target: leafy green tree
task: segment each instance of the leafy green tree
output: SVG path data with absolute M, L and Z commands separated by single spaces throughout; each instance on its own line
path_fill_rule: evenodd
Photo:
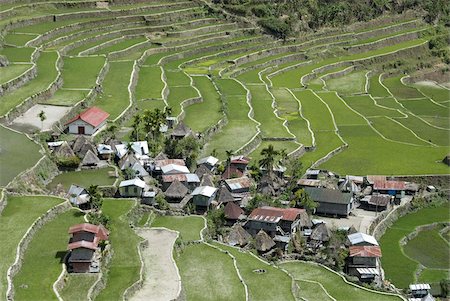
M 44 126 L 44 122 L 47 118 L 45 113 L 42 109 L 41 112 L 37 115 L 39 118 L 41 122 L 41 130 L 43 130 Z
M 291 202 L 291 206 L 296 207 L 301 207 L 305 209 L 310 214 L 312 214 L 319 205 L 318 203 L 311 199 L 304 189 L 300 189 L 295 192 L 294 197 L 294 198 Z
M 273 174 L 274 163 L 275 164 L 277 156 L 279 156 L 279 151 L 275 150 L 272 144 L 271 144 L 266 148 L 262 149 L 260 155 L 261 153 L 262 158 L 260 159 L 258 163 L 259 163 L 260 167 L 264 168 L 268 171 L 269 175 Z
M 92 208 L 93 209 L 96 211 L 100 211 L 102 206 L 103 201 L 102 200 L 102 196 L 98 187 L 98 185 L 90 185 L 87 190 L 88 193 L 90 197 L 90 200 Z

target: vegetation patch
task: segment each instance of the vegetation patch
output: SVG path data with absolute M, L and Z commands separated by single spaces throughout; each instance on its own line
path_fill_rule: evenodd
M 69 189 L 72 184 L 87 188 L 95 182 L 95 185 L 104 186 L 112 185 L 116 179 L 108 175 L 110 172 L 114 172 L 114 168 L 108 167 L 109 168 L 95 169 L 89 169 L 85 170 L 77 171 L 64 172 L 54 178 L 48 186 L 48 190 L 54 190 L 58 184 L 61 184 L 66 191 Z
M 199 216 L 182 216 L 184 217 L 176 216 L 158 216 L 152 221 L 151 227 L 164 227 L 168 229 L 174 230 L 179 232 L 179 238 L 186 241 L 200 240 L 200 231 L 205 227 L 205 223 L 203 218 Z

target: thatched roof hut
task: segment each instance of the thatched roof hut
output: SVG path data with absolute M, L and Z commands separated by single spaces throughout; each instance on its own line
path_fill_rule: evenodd
M 61 146 L 58 147 L 54 152 L 55 155 L 59 157 L 69 158 L 75 156 L 75 154 L 72 149 L 66 141 L 64 141 Z
M 200 178 L 201 178 L 205 175 L 211 175 L 211 176 L 213 175 L 211 171 L 206 167 L 204 165 L 200 165 L 195 171 L 195 174 Z
M 315 228 L 313 230 L 310 237 L 311 240 L 322 241 L 320 242 L 325 242 L 329 241 L 331 236 L 331 232 L 328 228 L 325 223 L 321 223 Z
M 96 166 L 100 163 L 100 159 L 90 150 L 88 150 L 88 151 L 81 162 L 82 166 Z
M 358 231 L 353 225 L 348 229 L 347 233 L 348 231 L 348 235 L 353 234 L 358 232 Z
M 306 211 L 302 211 L 299 215 L 299 227 L 302 228 L 310 228 L 312 227 L 312 223 L 310 218 Z
M 229 202 L 225 205 L 224 210 L 225 218 L 229 220 L 235 220 L 233 221 L 240 219 L 241 215 L 242 217 L 244 213 L 244 211 L 240 206 L 233 202 Z
M 180 200 L 184 198 L 188 192 L 188 190 L 186 186 L 182 184 L 179 180 L 175 179 L 170 185 L 164 193 L 165 197 L 169 199 L 176 200 Z
M 223 203 L 234 202 L 234 199 L 230 191 L 224 186 L 222 186 L 219 191 L 218 194 L 218 201 L 219 203 Z
M 275 246 L 275 242 L 273 240 L 265 231 L 261 229 L 257 234 L 255 238 L 255 245 L 256 249 L 260 252 L 264 252 L 268 251 L 274 247 Z
M 208 186 L 215 187 L 213 180 L 213 176 L 212 175 L 204 174 L 202 178 L 201 179 L 200 186 Z
M 83 158 L 87 153 L 90 149 L 94 154 L 97 154 L 97 149 L 95 145 L 89 140 L 85 137 L 81 135 L 74 140 L 72 144 L 72 148 L 74 152 L 79 158 Z
M 239 224 L 235 224 L 231 229 L 231 230 L 225 238 L 225 242 L 232 246 L 236 246 L 237 245 L 242 247 L 248 244 L 251 238 L 251 235 Z
M 174 129 L 172 133 L 172 136 L 178 138 L 183 138 L 187 136 L 192 132 L 190 128 L 188 127 L 181 121 L 177 125 Z
M 85 136 L 81 135 L 78 135 L 76 139 L 73 141 L 72 142 L 72 148 L 75 153 L 79 152 L 81 149 L 88 141 Z

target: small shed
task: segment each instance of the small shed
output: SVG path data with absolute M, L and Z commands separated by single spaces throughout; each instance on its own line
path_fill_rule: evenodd
M 272 238 L 263 230 L 260 230 L 255 237 L 255 248 L 260 252 L 266 252 L 270 250 L 276 245 Z
M 104 160 L 110 160 L 112 157 L 114 153 L 113 147 L 107 144 L 99 144 L 97 147 L 97 152 L 99 157 Z
M 210 186 L 214 187 L 215 186 L 214 184 L 214 180 L 212 175 L 204 174 L 202 178 L 201 177 L 200 186 Z
M 197 160 L 197 165 L 200 166 L 204 166 L 210 170 L 214 169 L 214 167 L 218 164 L 219 160 L 219 159 L 212 156 L 207 156 L 209 157 L 200 158 L 202 159 Z
M 209 175 L 212 176 L 213 174 L 208 168 L 203 165 L 201 165 L 195 170 L 195 174 L 200 178 L 201 178 L 205 175 Z
M 175 139 L 182 139 L 192 133 L 192 130 L 184 124 L 181 120 L 173 130 L 171 136 Z
M 179 181 L 175 179 L 172 183 L 164 193 L 165 196 L 168 202 L 177 203 L 181 202 L 181 200 L 185 197 L 188 192 L 188 188 Z
M 351 246 L 377 246 L 379 245 L 376 239 L 372 236 L 361 232 L 357 232 L 357 233 L 350 234 L 347 236 L 348 240 L 347 244 Z
M 217 188 L 209 186 L 198 186 L 191 194 L 193 198 L 193 202 L 197 211 L 202 212 L 207 211 L 211 203 L 214 199 L 217 191 Z
M 161 170 L 164 175 L 177 174 L 189 174 L 190 172 L 188 168 L 186 166 L 173 164 L 169 164 L 164 166 L 163 167 L 162 165 Z
M 86 167 L 93 168 L 98 166 L 101 162 L 99 158 L 90 150 L 88 150 L 81 163 L 82 167 Z
M 252 185 L 252 183 L 251 179 L 245 176 L 243 177 L 225 180 L 225 183 L 228 189 L 231 193 L 240 193 L 249 192 Z
M 119 192 L 122 197 L 141 197 L 142 194 L 146 187 L 146 186 L 145 182 L 138 178 L 122 181 L 119 185 Z
M 156 191 L 145 191 L 142 193 L 142 197 L 141 202 L 142 204 L 151 205 L 155 204 Z
M 89 200 L 90 202 L 90 197 L 86 189 L 80 186 L 73 184 L 72 184 L 69 189 L 67 194 L 70 202 L 75 206 L 81 208 L 79 209 L 85 210 L 90 209 L 90 205 Z

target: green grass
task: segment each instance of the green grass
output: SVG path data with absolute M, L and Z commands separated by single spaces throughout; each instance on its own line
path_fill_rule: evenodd
M 273 145 L 274 149 L 280 151 L 284 149 L 287 153 L 289 153 L 301 146 L 297 144 L 293 141 L 262 141 L 258 147 L 250 154 L 252 161 L 257 162 L 260 158 L 261 160 L 261 152 L 265 147 L 266 149 L 269 145 Z
M 450 275 L 449 270 L 426 269 L 425 269 L 421 273 L 419 277 L 419 281 L 422 283 L 437 283 L 441 281 L 443 279 L 450 279 Z
M 169 94 L 167 100 L 167 101 L 169 105 L 172 109 L 172 114 L 173 116 L 177 116 L 181 111 L 181 103 L 186 100 L 189 99 L 194 98 L 199 96 L 196 90 L 193 88 L 189 86 L 183 86 L 181 87 L 169 87 Z
M 20 34 L 12 33 L 8 33 L 5 38 L 5 43 L 8 44 L 18 46 L 23 46 L 29 41 L 37 37 L 37 35 Z
M 0 187 L 5 186 L 17 175 L 28 168 L 31 168 L 42 156 L 39 152 L 40 148 L 37 144 L 28 139 L 25 135 L 19 134 L 1 126 L 0 127 L 0 136 L 1 140 L 9 143 L 2 143 L 0 154 L 0 164 L 1 168 L 0 177 Z
M 30 62 L 31 60 L 31 56 L 35 49 L 26 47 L 21 48 L 9 47 L 7 46 L 0 50 L 0 55 L 4 55 L 8 58 L 9 62 Z
M 143 216 L 140 219 L 137 225 L 140 227 L 142 227 L 146 225 L 146 224 L 149 220 L 150 216 L 152 216 L 152 213 L 150 212 L 144 212 Z
M 0 79 L 0 84 L 3 84 L 8 82 L 18 77 L 23 73 L 32 67 L 32 65 L 30 64 L 12 64 L 1 68 Z
M 7 289 L 7 281 L 6 274 L 8 269 L 13 263 L 15 259 L 17 245 L 33 222 L 48 210 L 59 203 L 63 202 L 65 200 L 59 198 L 43 196 L 30 196 L 26 197 L 8 196 L 7 201 L 7 205 L 0 215 L 0 237 L 5 238 L 0 245 L 0 258 L 3 258 L 0 262 L 0 295 L 4 297 Z
M 131 210 L 135 203 L 133 200 L 119 199 L 105 199 L 103 202 L 103 212 L 110 217 L 110 242 L 114 251 L 109 267 L 109 271 L 106 275 L 107 281 L 106 286 L 95 299 L 98 300 L 117 300 L 121 299 L 124 291 L 139 279 L 139 273 L 141 266 L 137 246 L 141 239 L 129 226 L 129 222 L 126 216 L 127 212 Z
M 257 301 L 270 300 L 295 300 L 291 290 L 291 286 L 292 280 L 288 275 L 279 269 L 276 268 L 261 261 L 247 252 L 242 252 L 238 249 L 220 244 L 214 242 L 214 245 L 231 253 L 236 259 L 238 269 L 239 268 L 241 275 L 249 289 L 249 299 Z M 266 273 L 254 273 L 258 269 L 264 269 Z
M 67 278 L 64 288 L 59 292 L 64 300 L 76 301 L 80 301 L 87 300 L 87 294 L 90 288 L 95 282 L 99 276 L 96 274 L 70 274 Z
M 190 84 L 190 79 L 186 74 L 181 71 L 170 71 L 166 70 L 165 73 L 169 87 L 176 86 L 189 86 Z
M 160 68 L 156 66 L 150 67 L 141 67 L 139 73 L 139 79 L 136 88 L 135 94 L 137 100 L 144 99 L 161 99 L 162 95 L 161 94 L 164 87 L 164 84 L 161 79 L 161 72 Z
M 67 246 L 69 239 L 69 235 L 67 231 L 70 226 L 84 222 L 83 215 L 80 211 L 73 209 L 58 215 L 54 219 L 47 223 L 36 233 L 25 252 L 23 260 L 22 267 L 19 272 L 13 279 L 16 300 L 57 300 L 56 296 L 53 291 L 52 286 L 62 271 L 62 260 L 67 252 Z
M 53 105 L 68 106 L 72 106 L 79 102 L 85 98 L 89 92 L 88 90 L 83 91 L 79 90 L 57 90 L 55 94 L 49 99 L 43 102 L 43 103 Z
M 185 115 L 184 122 L 193 130 L 200 133 L 215 125 L 223 115 L 221 111 L 222 107 L 220 96 L 215 89 L 214 85 L 208 77 L 204 76 L 193 76 L 194 85 L 200 92 L 203 102 L 191 105 L 185 108 Z
M 450 131 L 436 128 L 429 125 L 419 118 L 412 115 L 409 115 L 407 119 L 401 118 L 395 119 L 399 122 L 414 132 L 420 137 L 437 145 L 446 146 L 450 145 L 450 136 L 449 138 Z
M 75 184 L 87 188 L 91 185 L 107 186 L 113 184 L 116 178 L 109 177 L 108 172 L 115 170 L 109 167 L 107 168 L 97 169 L 93 169 L 77 171 L 65 172 L 55 177 L 52 181 L 48 186 L 49 190 L 55 189 L 58 184 L 62 184 L 65 190 L 68 190 L 71 184 Z
M 439 86 L 431 86 L 423 84 L 414 84 L 413 87 L 417 89 L 423 94 L 431 98 L 432 99 L 437 102 L 446 102 L 450 100 L 450 90 L 438 87 Z
M 378 105 L 393 109 L 398 109 L 402 111 L 405 111 L 405 109 L 401 106 L 399 102 L 398 102 L 392 97 L 384 97 L 382 98 L 376 98 L 375 101 Z
M 338 97 L 335 92 L 321 92 L 317 94 L 328 106 L 332 112 L 334 117 L 335 122 L 340 126 L 353 125 L 364 125 L 368 123 L 359 115 L 350 110 L 346 105 L 342 98 Z
M 440 236 L 439 231 L 443 227 L 437 227 L 431 230 L 426 230 L 420 231 L 418 235 L 407 243 L 403 248 L 406 255 L 419 262 L 427 268 L 446 269 L 450 269 L 450 260 L 448 255 L 450 251 L 448 243 Z
M 275 98 L 277 105 L 277 109 L 280 116 L 288 121 L 287 125 L 290 131 L 297 137 L 297 141 L 303 144 L 308 146 L 312 145 L 312 137 L 310 132 L 308 129 L 306 120 L 301 117 L 299 111 L 299 103 L 289 91 L 285 89 L 272 89 L 271 93 L 272 92 Z
M 416 115 L 434 116 L 449 118 L 449 108 L 440 106 L 425 98 L 420 99 L 412 99 L 408 100 L 400 101 L 403 106 Z
M 435 126 L 447 129 L 450 129 L 450 119 L 445 117 L 433 116 L 421 116 L 421 118 L 425 120 L 427 122 Z
M 315 281 L 321 283 L 325 290 L 334 298 L 339 301 L 364 300 L 375 300 L 379 301 L 386 300 L 401 300 L 400 296 L 384 295 L 364 290 L 358 287 L 347 284 L 340 276 L 314 263 L 300 262 L 288 262 L 280 264 L 280 267 L 285 269 L 293 276 L 295 280 L 306 280 Z M 309 285 L 309 283 L 303 282 L 304 286 Z M 323 296 L 323 291 L 318 293 Z
M 380 99 L 376 99 L 376 100 L 372 98 L 368 95 L 359 95 L 357 96 L 349 96 L 343 97 L 344 101 L 353 109 L 362 115 L 366 117 L 374 116 L 397 117 L 402 117 L 405 115 L 400 114 L 397 110 L 389 109 L 389 107 L 385 108 L 375 104 L 379 104 Z
M 299 288 L 299 292 L 298 293 L 299 297 L 305 298 L 306 300 L 317 301 L 333 300 L 328 296 L 319 284 L 302 280 L 297 280 L 296 283 Z
M 365 92 L 366 78 L 365 73 L 366 75 L 367 71 L 363 70 L 361 71 L 355 71 L 345 75 L 332 79 L 326 80 L 326 85 L 328 90 L 337 92 L 340 94 L 345 95 L 350 94 L 361 93 Z
M 152 221 L 151 227 L 163 227 L 180 232 L 179 236 L 182 240 L 187 241 L 200 240 L 200 233 L 204 226 L 204 221 L 202 217 L 198 216 L 187 216 L 183 217 L 173 216 L 158 216 Z
M 368 92 L 374 97 L 389 97 L 391 96 L 384 86 L 380 84 L 379 78 L 380 74 L 376 73 L 369 77 L 369 85 Z
M 64 59 L 63 75 L 64 83 L 64 88 L 92 88 L 96 84 L 96 80 L 99 73 L 105 62 L 105 58 L 100 56 L 95 57 L 70 57 Z
M 417 263 L 405 256 L 399 243 L 402 238 L 412 232 L 417 226 L 424 225 L 436 222 L 448 222 L 449 218 L 448 213 L 450 209 L 448 201 L 446 203 L 440 206 L 422 209 L 399 218 L 392 226 L 388 228 L 384 235 L 379 240 L 383 256 L 381 260 L 384 271 L 385 269 L 386 278 L 393 282 L 398 288 L 406 288 L 409 284 L 414 282 L 414 273 L 417 267 Z
M 430 146 L 430 144 L 417 138 L 412 132 L 405 128 L 400 125 L 394 121 L 386 117 L 380 116 L 382 117 L 377 117 L 369 118 L 371 125 L 385 137 L 392 140 L 402 142 L 408 143 L 412 143 L 418 145 Z
M 244 287 L 240 282 L 231 257 L 211 247 L 204 244 L 194 244 L 185 247 L 176 259 L 177 265 L 179 269 L 183 287 L 188 301 L 189 300 L 245 300 L 245 295 Z
M 397 99 L 422 98 L 423 98 L 423 94 L 420 93 L 417 89 L 404 85 L 401 81 L 402 76 L 396 76 L 394 77 L 387 77 L 383 78 L 383 83 L 389 90 Z
M 266 137 L 291 137 L 291 136 L 283 125 L 283 121 L 277 117 L 273 111 L 272 104 L 273 100 L 271 96 L 267 91 L 265 85 L 251 85 L 247 86 L 247 87 L 251 94 L 251 102 L 254 112 L 254 119 L 261 123 L 260 128 L 263 136 Z
M 133 69 L 133 62 L 111 62 L 109 71 L 108 72 L 103 83 L 103 93 L 99 96 L 95 102 L 95 105 L 109 113 L 110 115 L 109 119 L 112 120 L 118 117 L 129 105 L 129 97 L 128 86 L 130 81 L 130 77 Z
M 5 95 L 0 97 L 0 116 L 4 115 L 10 110 L 21 103 L 27 98 L 35 94 L 48 88 L 48 86 L 56 79 L 57 73 L 55 64 L 57 59 L 57 55 L 56 52 L 42 52 L 37 62 L 38 73 L 35 78 L 23 86 Z
M 141 43 L 146 41 L 148 40 L 144 37 L 142 36 L 134 38 L 128 39 L 127 39 L 118 43 L 101 49 L 93 53 L 94 54 L 107 54 L 111 52 L 120 51 L 130 47 L 136 44 Z

